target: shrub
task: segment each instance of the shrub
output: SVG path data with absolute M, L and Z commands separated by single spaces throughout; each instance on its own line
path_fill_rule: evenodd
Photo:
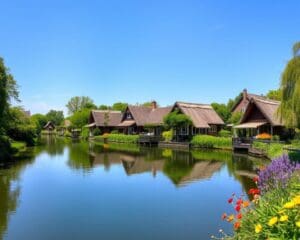
M 272 138 L 273 141 L 280 141 L 280 136 L 276 135 L 273 135 Z
M 194 136 L 191 142 L 192 146 L 202 148 L 213 148 L 228 149 L 232 149 L 232 139 L 227 137 L 216 137 L 208 135 L 198 135 Z
M 267 157 L 271 159 L 277 157 L 281 156 L 284 152 L 284 148 L 283 150 L 284 145 L 279 143 L 267 143 L 256 141 L 254 141 L 252 147 L 256 148 L 263 151 L 266 155 Z
M 139 136 L 138 135 L 134 135 L 116 134 L 108 134 L 106 133 L 101 136 L 97 136 L 93 139 L 96 141 L 100 142 L 104 142 L 106 140 L 108 142 L 112 142 L 129 143 L 134 143 L 134 144 L 138 142 L 139 138 Z
M 119 134 L 119 131 L 117 130 L 113 130 L 112 129 L 111 134 Z
M 9 160 L 11 157 L 11 155 L 14 151 L 11 147 L 10 141 L 9 141 L 8 137 L 4 136 L 0 136 L 0 161 L 7 160 Z
M 95 130 L 94 128 L 92 132 L 93 136 L 97 136 L 101 135 L 101 130 L 99 128 L 95 128 Z
M 171 130 L 167 131 L 164 131 L 162 134 L 164 141 L 168 142 L 172 141 L 173 137 L 173 131 Z
M 81 134 L 81 136 L 85 139 L 87 139 L 89 136 L 89 129 L 87 128 L 83 128 Z
M 232 137 L 232 132 L 228 130 L 224 130 L 224 129 L 220 131 L 218 135 L 221 137 Z

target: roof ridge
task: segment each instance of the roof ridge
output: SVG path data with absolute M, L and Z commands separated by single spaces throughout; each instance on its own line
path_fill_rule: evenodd
M 121 111 L 113 110 L 92 110 L 92 112 L 107 113 L 105 112 L 114 113 L 123 113 Z
M 199 107 L 212 109 L 214 108 L 210 105 L 212 104 L 193 103 L 185 102 L 181 102 L 177 101 L 176 104 L 187 105 L 191 105 L 189 106 L 184 106 L 187 107 Z

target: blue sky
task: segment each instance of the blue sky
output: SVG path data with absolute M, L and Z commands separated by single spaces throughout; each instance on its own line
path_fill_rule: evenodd
M 259 94 L 278 87 L 282 70 L 291 56 L 291 48 L 293 43 L 300 40 L 300 19 L 299 15 L 300 1 L 264 0 L 239 1 L 229 0 L 191 0 L 115 1 L 64 1 L 60 0 L 42 1 L 13 1 L 1 1 L 0 55 L 4 58 L 20 87 L 22 105 L 34 113 L 39 112 L 44 113 L 51 109 L 63 109 L 69 98 L 78 95 L 90 96 L 97 105 L 123 101 L 134 104 L 155 99 L 162 105 L 169 105 L 177 100 L 202 103 L 223 102 L 234 97 L 245 87 L 251 92 Z

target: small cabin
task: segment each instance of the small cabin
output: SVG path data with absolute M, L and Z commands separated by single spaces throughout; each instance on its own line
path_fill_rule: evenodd
M 50 121 L 49 120 L 43 128 L 45 130 L 49 132 L 53 132 L 55 130 L 55 126 L 54 123 L 53 123 Z

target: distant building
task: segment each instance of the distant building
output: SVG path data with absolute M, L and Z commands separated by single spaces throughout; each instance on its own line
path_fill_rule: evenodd
M 51 132 L 55 130 L 55 125 L 50 121 L 49 120 L 43 128 L 45 130 L 49 132 Z

